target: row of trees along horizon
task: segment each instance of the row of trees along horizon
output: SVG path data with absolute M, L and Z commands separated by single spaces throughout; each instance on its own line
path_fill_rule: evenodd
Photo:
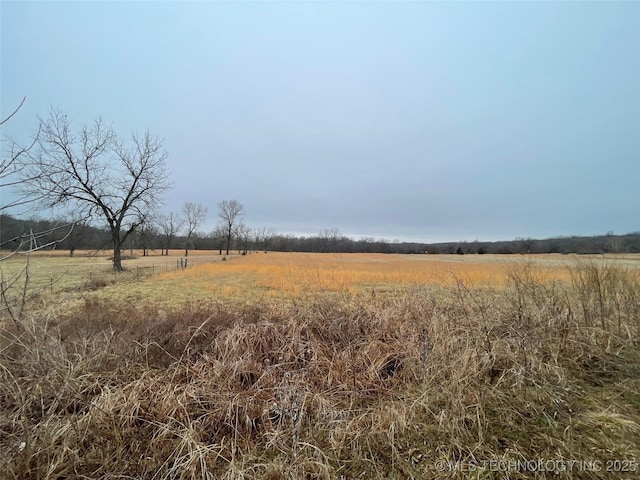
M 125 251 L 129 249 L 141 250 L 143 255 L 153 254 L 165 255 L 168 249 L 183 249 L 185 255 L 190 250 L 214 250 L 221 255 L 227 253 L 227 243 L 230 251 L 240 254 L 261 251 L 328 253 L 386 253 L 409 254 L 531 254 L 554 253 L 570 254 L 640 253 L 640 232 L 618 235 L 610 232 L 604 235 L 588 236 L 571 236 L 543 239 L 521 238 L 513 240 L 486 242 L 479 241 L 467 242 L 422 243 L 416 242 L 395 242 L 367 237 L 355 239 L 342 235 L 335 229 L 326 229 L 313 236 L 284 235 L 267 228 L 250 228 L 240 222 L 233 226 L 229 237 L 228 225 L 221 224 L 212 231 L 207 233 L 190 228 L 183 208 L 183 218 L 176 214 L 163 215 L 155 222 L 150 221 L 134 231 L 122 246 Z M 19 219 L 3 213 L 0 217 L 0 249 L 13 250 L 27 250 L 31 248 L 30 232 L 40 232 L 38 242 L 42 245 L 50 245 L 50 249 L 67 250 L 72 256 L 76 250 L 103 250 L 111 248 L 110 230 L 97 227 L 85 222 L 79 222 L 68 232 L 68 220 Z M 60 240 L 60 230 L 68 233 Z M 176 230 L 167 227 L 167 222 L 172 223 Z M 207 211 L 201 204 L 196 206 L 201 210 Z
M 218 204 L 218 217 L 222 223 L 212 232 L 205 234 L 198 231 L 209 210 L 202 204 L 187 202 L 180 213 L 159 214 L 158 210 L 163 194 L 172 187 L 167 167 L 168 155 L 161 140 L 147 132 L 143 134 L 132 133 L 128 144 L 118 137 L 111 126 L 98 119 L 75 132 L 67 115 L 53 108 L 47 119 L 39 119 L 38 132 L 30 144 L 22 146 L 12 141 L 9 155 L 0 160 L 0 189 L 10 188 L 18 195 L 7 204 L 0 204 L 0 249 L 31 250 L 35 248 L 68 249 L 71 255 L 77 249 L 112 249 L 113 269 L 122 270 L 122 251 L 128 248 L 142 249 L 145 255 L 151 250 L 159 250 L 164 254 L 177 245 L 184 247 L 186 256 L 190 248 L 224 251 L 228 254 L 232 248 L 244 253 L 254 250 L 313 252 L 422 253 L 581 253 L 640 252 L 640 233 L 586 237 L 566 237 L 540 240 L 527 239 L 499 242 L 403 243 L 370 238 L 352 239 L 342 235 L 335 229 L 326 229 L 316 236 L 306 237 L 280 234 L 268 229 L 251 229 L 241 222 L 244 211 L 242 204 L 235 200 L 224 200 Z M 43 220 L 24 220 L 8 215 L 10 209 L 26 205 L 72 212 L 72 220 L 51 221 Z M 24 99 L 14 112 L 0 122 L 0 126 L 10 120 L 21 108 Z

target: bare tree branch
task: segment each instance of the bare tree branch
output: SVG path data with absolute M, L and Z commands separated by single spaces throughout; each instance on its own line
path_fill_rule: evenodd
M 23 98 L 20 103 L 14 110 L 11 114 L 4 119 L 0 121 L 0 126 L 7 122 L 10 119 L 18 112 L 25 102 L 26 100 L 26 96 Z
M 24 268 L 16 274 L 6 277 L 4 270 L 0 267 L 0 310 L 7 312 L 18 328 L 22 329 L 21 320 L 27 301 L 40 292 L 30 291 L 30 257 L 31 253 L 39 250 L 55 248 L 56 245 L 66 240 L 72 233 L 74 226 L 73 221 L 72 223 L 35 232 L 30 230 L 29 234 L 23 234 L 0 245 L 0 250 L 8 243 L 17 243 L 18 245 L 11 254 L 0 256 L 0 264 L 15 255 L 26 255 L 26 262 Z M 19 146 L 12 141 L 11 153 L 7 159 L 3 158 L 0 162 L 0 188 L 24 186 L 26 181 L 35 180 L 25 172 L 15 180 L 8 180 L 9 175 L 16 174 L 19 165 L 31 151 L 40 138 L 41 129 L 39 129 L 32 143 L 26 146 Z M 34 203 L 43 198 L 42 194 L 35 192 L 33 196 L 24 194 L 16 199 L 0 206 L 0 213 L 9 208 Z M 24 104 L 26 97 L 24 97 L 18 106 L 10 115 L 0 122 L 0 126 L 4 124 L 16 114 Z M 60 232 L 61 237 L 51 240 L 51 235 Z M 53 276 L 50 283 L 53 285 Z
M 34 147 L 39 137 L 40 131 L 38 131 L 34 137 L 33 141 L 29 145 L 23 146 L 19 145 L 15 142 L 11 142 L 11 148 L 8 157 L 0 159 L 0 189 L 5 189 L 8 187 L 15 187 L 20 186 L 23 181 L 20 177 L 11 181 L 9 177 L 17 173 L 17 162 L 23 157 Z M 0 212 L 12 208 L 25 205 L 36 201 L 33 197 L 18 196 L 19 197 L 4 204 L 0 204 Z M 20 103 L 11 114 L 0 122 L 0 126 L 4 124 L 17 113 L 26 101 L 25 96 Z

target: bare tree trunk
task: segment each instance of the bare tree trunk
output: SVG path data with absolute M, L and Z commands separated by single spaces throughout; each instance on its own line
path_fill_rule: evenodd
M 121 249 L 118 247 L 114 247 L 114 250 L 113 255 L 114 253 L 113 262 L 113 269 L 117 271 L 121 271 L 123 270 L 122 266 L 121 253 Z
M 232 232 L 232 228 L 230 223 L 229 226 L 227 234 L 226 251 L 226 255 L 229 255 L 230 248 L 230 244 Z
M 122 271 L 123 269 L 122 265 L 121 252 L 121 241 L 119 232 L 112 232 L 113 248 L 113 269 L 117 271 Z

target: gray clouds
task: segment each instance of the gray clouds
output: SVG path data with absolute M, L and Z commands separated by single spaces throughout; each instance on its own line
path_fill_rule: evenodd
M 308 234 L 333 225 L 345 233 L 427 241 L 496 238 L 637 231 L 640 202 L 640 31 L 640 5 L 631 3 L 365 3 L 41 3 L 2 2 L 2 112 L 27 94 L 27 107 L 4 133 L 23 138 L 34 128 L 36 115 L 45 115 L 50 105 L 63 109 L 81 123 L 102 114 L 120 132 L 149 129 L 166 139 L 176 187 L 167 197 L 167 209 L 177 210 L 187 200 L 214 206 L 224 198 L 237 198 L 246 206 L 248 223 Z

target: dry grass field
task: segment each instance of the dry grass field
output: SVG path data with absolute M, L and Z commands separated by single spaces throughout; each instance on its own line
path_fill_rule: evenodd
M 125 276 L 113 281 L 87 282 L 88 272 L 110 275 L 108 258 L 31 258 L 32 281 L 44 286 L 55 270 L 68 277 L 38 292 L 15 321 L 4 316 L 0 338 L 0 478 L 67 478 L 226 479 L 637 478 L 640 452 L 640 256 L 611 257 L 450 255 L 430 256 L 299 254 L 258 253 L 226 259 L 206 253 L 197 266 L 192 252 L 188 269 L 157 268 L 153 275 L 139 275 L 139 268 L 168 261 L 164 256 L 127 259 Z M 1 264 L 5 278 L 20 273 L 24 265 L 15 259 Z
M 452 287 L 459 283 L 485 289 L 503 289 L 515 274 L 525 266 L 538 282 L 557 282 L 571 285 L 571 268 L 593 261 L 614 265 L 634 271 L 640 271 L 640 255 L 628 255 L 615 258 L 556 255 L 523 256 L 519 255 L 412 255 L 273 253 L 258 253 L 232 258 L 228 261 L 204 263 L 185 270 L 173 270 L 150 278 L 134 285 L 118 285 L 96 292 L 93 296 L 132 301 L 181 307 L 186 302 L 193 302 L 230 300 L 251 303 L 257 300 L 274 299 L 284 300 L 322 293 L 336 293 L 350 296 L 392 293 L 422 287 Z M 213 260 L 221 258 L 214 255 Z
M 67 251 L 40 251 L 27 255 L 0 251 L 3 283 L 13 285 L 12 290 L 22 290 L 28 266 L 29 277 L 28 290 L 33 293 L 58 295 L 63 292 L 97 288 L 119 283 L 128 283 L 153 275 L 178 269 L 180 260 L 184 258 L 184 250 L 170 250 L 168 256 L 163 256 L 158 252 L 152 252 L 147 256 L 143 256 L 142 251 L 135 250 L 123 252 L 125 272 L 115 272 L 112 267 L 110 251 L 76 251 L 72 258 Z M 221 261 L 222 257 L 215 252 L 207 251 L 189 251 L 188 266 L 192 266 Z
M 186 277 L 193 275 L 207 277 L 213 282 L 218 275 L 246 278 L 245 285 L 279 294 L 297 295 L 310 291 L 345 291 L 355 293 L 365 289 L 385 288 L 393 289 L 403 285 L 453 285 L 460 279 L 471 284 L 500 286 L 504 284 L 510 268 L 516 263 L 527 262 L 522 257 L 504 256 L 455 256 L 449 255 L 421 256 L 372 254 L 293 254 L 271 253 L 253 255 L 222 264 L 200 266 L 196 272 L 180 272 L 179 276 Z M 546 279 L 569 280 L 568 262 L 557 255 L 548 258 L 530 259 L 539 267 L 538 271 Z M 175 276 L 171 273 L 164 278 Z

